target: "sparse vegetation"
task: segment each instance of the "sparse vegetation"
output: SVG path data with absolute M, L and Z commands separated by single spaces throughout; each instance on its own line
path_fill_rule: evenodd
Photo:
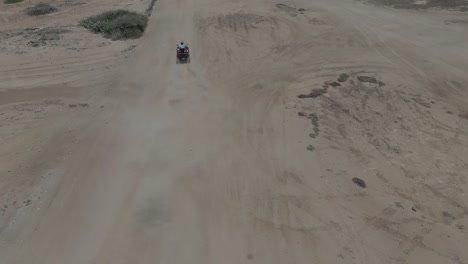
M 316 128 L 314 126 L 314 133 L 310 133 L 309 136 L 311 138 L 316 138 L 318 135 L 318 131 L 315 131 Z
M 468 3 L 464 0 L 435 0 L 419 1 L 397 0 L 369 0 L 370 2 L 375 4 L 382 5 L 390 6 L 394 8 L 403 9 L 409 9 L 422 10 L 426 9 L 437 8 L 451 10 L 456 10 L 464 12 L 468 10 Z
M 468 110 L 465 110 L 461 112 L 461 114 L 460 112 L 458 116 L 461 118 L 466 119 L 468 119 Z
M 377 79 L 373 77 L 367 76 L 358 76 L 358 80 L 361 82 L 374 83 L 378 83 Z
M 314 133 L 310 133 L 308 137 L 315 138 L 319 135 L 320 130 L 319 129 L 319 122 L 318 124 L 319 119 L 317 115 L 318 114 L 313 113 L 308 116 L 309 120 L 310 119 L 313 126 L 313 129 Z
M 11 4 L 18 3 L 23 1 L 25 0 L 4 0 L 4 3 L 7 4 Z
M 316 148 L 311 145 L 308 145 L 306 149 L 309 151 L 314 151 L 315 149 Z
M 427 108 L 431 108 L 431 103 L 424 100 L 424 99 L 417 97 L 415 97 L 411 99 L 413 100 L 413 101 Z
M 58 40 L 60 39 L 60 35 L 55 33 L 56 34 L 53 33 L 49 34 L 40 34 L 39 41 L 45 41 Z
M 349 76 L 348 74 L 344 73 L 342 74 L 340 74 L 338 78 L 338 81 L 341 82 L 346 82 L 348 80 Z
M 442 213 L 443 217 L 448 219 L 451 220 L 455 220 L 456 218 L 451 214 L 449 212 L 443 211 Z
M 327 91 L 327 89 L 325 88 L 317 88 L 319 89 L 314 89 L 308 94 L 302 94 L 297 97 L 299 98 L 315 98 L 320 96 L 326 93 Z
M 51 13 L 56 12 L 58 9 L 54 7 L 47 3 L 39 3 L 31 7 L 26 9 L 26 14 L 30 16 L 36 16 L 43 15 Z
M 300 12 L 304 12 L 307 11 L 303 8 L 299 8 L 298 11 Z
M 32 40 L 34 41 L 30 41 L 29 44 L 29 45 L 33 47 L 37 47 L 41 46 L 41 42 L 39 41 L 38 41 Z
M 361 179 L 357 177 L 353 177 L 355 178 L 352 178 L 353 183 L 354 183 L 360 187 L 362 188 L 366 188 L 367 186 L 364 180 Z
M 110 11 L 94 16 L 85 19 L 80 21 L 79 25 L 88 29 L 94 33 L 101 33 L 107 38 L 111 38 L 114 40 L 121 40 L 138 38 L 142 36 L 147 25 L 148 19 L 146 15 L 141 14 L 124 10 L 116 10 L 114 11 Z
M 319 134 L 320 130 L 319 129 L 319 119 L 316 113 L 308 114 L 308 115 L 304 112 L 298 112 L 298 116 L 305 117 L 310 120 L 313 126 L 313 130 L 314 132 L 309 134 L 309 137 L 314 138 L 316 138 Z
M 313 113 L 309 115 L 309 119 L 311 119 L 311 121 L 314 127 L 318 127 L 319 124 L 318 123 L 319 118 L 318 118 L 317 114 Z

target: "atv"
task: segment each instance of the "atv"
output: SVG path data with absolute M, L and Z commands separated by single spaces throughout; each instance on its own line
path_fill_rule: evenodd
M 176 52 L 177 64 L 182 63 L 189 63 L 190 61 L 190 53 L 188 45 L 185 45 L 185 48 L 181 48 L 178 46 L 177 45 Z

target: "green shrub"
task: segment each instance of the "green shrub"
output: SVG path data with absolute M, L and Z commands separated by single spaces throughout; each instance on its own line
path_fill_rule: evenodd
M 49 4 L 45 3 L 39 3 L 31 7 L 26 9 L 26 14 L 32 16 L 44 15 L 47 14 L 57 11 L 58 9 L 54 7 Z
M 358 80 L 362 82 L 373 83 L 378 83 L 377 79 L 373 77 L 365 76 L 358 76 Z
M 94 33 L 101 33 L 106 37 L 114 40 L 131 39 L 138 38 L 142 36 L 147 25 L 148 19 L 145 15 L 124 10 L 116 10 L 114 11 L 110 11 L 84 19 L 79 22 L 79 25 L 88 29 Z
M 311 145 L 308 145 L 306 149 L 309 151 L 311 151 L 311 152 L 315 150 L 315 147 Z
M 344 73 L 343 73 L 339 75 L 338 80 L 340 82 L 346 82 L 348 80 L 349 76 L 348 74 Z
M 352 182 L 356 184 L 357 185 L 362 188 L 366 188 L 367 186 L 364 180 L 361 179 L 357 177 L 353 177 L 355 178 L 352 178 Z
M 25 0 L 4 0 L 5 5 L 6 4 L 10 4 L 17 3 L 24 1 Z

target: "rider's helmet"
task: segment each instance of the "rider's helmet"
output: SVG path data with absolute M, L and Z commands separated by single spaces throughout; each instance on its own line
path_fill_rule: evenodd
M 182 41 L 179 43 L 182 45 L 184 45 L 184 42 Z

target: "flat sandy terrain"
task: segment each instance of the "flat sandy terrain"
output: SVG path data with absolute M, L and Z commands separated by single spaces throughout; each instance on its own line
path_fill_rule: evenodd
M 262 0 L 157 0 L 144 36 L 137 40 L 111 41 L 77 26 L 79 19 L 118 7 L 145 13 L 151 1 L 109 0 L 51 1 L 60 11 L 40 17 L 28 17 L 22 11 L 36 1 L 28 0 L 17 4 L 0 4 L 0 264 L 230 264 L 249 263 L 280 264 L 381 264 L 462 264 L 468 261 L 468 17 L 463 8 L 437 6 L 431 0 L 391 6 L 391 0 L 356 1 L 348 0 L 300 0 L 281 2 Z M 175 44 L 182 39 L 191 46 L 192 58 L 190 64 L 176 64 Z M 431 4 L 430 8 L 415 8 Z

